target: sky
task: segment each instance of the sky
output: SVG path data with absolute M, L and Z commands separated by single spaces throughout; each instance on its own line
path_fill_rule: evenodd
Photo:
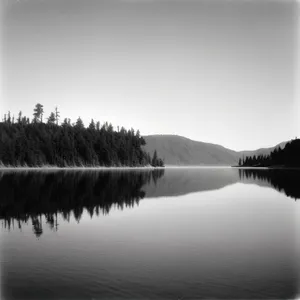
M 270 146 L 300 136 L 300 118 L 298 61 L 299 33 L 298 26 L 299 10 L 297 1 L 255 0 L 56 0 L 1 0 L 1 90 L 0 117 L 9 110 L 16 116 L 20 110 L 30 118 L 36 103 L 43 103 L 46 119 L 57 105 L 63 118 L 69 117 L 74 123 L 79 115 L 87 126 L 91 119 L 110 122 L 115 126 L 139 129 L 142 135 L 155 134 L 177 134 L 199 141 L 214 143 L 236 150 L 247 150 Z

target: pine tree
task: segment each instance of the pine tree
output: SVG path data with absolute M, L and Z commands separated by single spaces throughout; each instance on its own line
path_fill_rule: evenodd
M 33 115 L 34 117 L 34 121 L 35 123 L 37 122 L 41 122 L 42 124 L 43 112 L 44 114 L 43 105 L 39 103 L 37 103 L 35 107 Z
M 155 167 L 157 166 L 157 152 L 155 149 L 153 156 L 151 165 Z
M 55 117 L 56 125 L 58 125 L 58 121 L 60 116 L 60 114 L 58 110 L 58 108 L 56 105 L 55 110 Z
M 84 127 L 84 125 L 82 120 L 79 116 L 76 122 L 76 125 L 75 126 L 80 129 L 83 129 Z
M 89 125 L 89 129 L 91 130 L 95 130 L 96 128 L 95 124 L 93 119 L 91 119 L 91 123 Z
M 54 112 L 51 112 L 51 113 L 48 119 L 48 124 L 53 124 L 51 125 L 55 124 L 55 120 L 56 121 Z
M 8 116 L 7 119 L 7 123 L 10 124 L 11 124 L 11 114 L 9 110 L 7 116 Z
M 22 118 L 22 111 L 19 111 L 18 118 L 18 123 L 21 124 Z
M 97 121 L 96 126 L 97 131 L 100 131 L 100 123 L 101 122 Z

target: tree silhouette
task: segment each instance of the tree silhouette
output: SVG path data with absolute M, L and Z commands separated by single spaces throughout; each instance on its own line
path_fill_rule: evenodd
M 152 160 L 149 154 L 145 152 L 143 148 L 145 141 L 138 130 L 136 132 L 132 129 L 126 130 L 123 126 L 120 131 L 115 131 L 112 125 L 105 122 L 101 127 L 99 122 L 95 123 L 93 119 L 87 129 L 85 128 L 82 120 L 79 116 L 76 123 L 72 124 L 70 118 L 65 118 L 61 125 L 54 125 L 57 121 L 57 112 L 52 112 L 49 117 L 47 123 L 42 123 L 43 105 L 37 104 L 34 110 L 34 118 L 32 123 L 26 116 L 19 114 L 19 118 L 17 123 L 12 122 L 10 113 L 4 117 L 4 122 L 0 122 L 0 164 L 14 166 L 32 166 L 54 165 L 59 167 L 78 166 L 145 166 L 151 164 L 154 166 L 163 166 L 163 161 L 157 157 L 157 152 Z
M 33 114 L 34 118 L 34 122 L 42 122 L 43 115 L 44 111 L 43 109 L 43 105 L 39 103 L 37 103 L 34 109 L 34 113 Z
M 18 118 L 18 123 L 21 124 L 22 120 L 22 111 L 19 111 Z
M 155 149 L 153 156 L 151 164 L 153 166 L 157 166 L 157 152 Z
M 269 155 L 248 156 L 247 155 L 243 161 L 242 166 L 259 167 L 300 167 L 300 155 L 299 157 L 300 149 L 300 139 L 296 139 L 287 143 L 283 149 L 280 147 L 276 148 L 272 151 L 271 151 Z
M 54 112 L 51 112 L 51 113 L 48 119 L 48 124 L 55 124 L 55 120 L 56 121 Z
M 82 120 L 79 116 L 76 122 L 76 127 L 79 129 L 83 129 L 84 127 L 84 125 Z
M 58 110 L 58 108 L 56 105 L 55 110 L 55 117 L 56 125 L 58 125 L 59 117 L 60 119 L 60 114 Z
M 89 125 L 89 129 L 94 130 L 96 129 L 96 127 L 93 119 L 91 119 L 91 123 Z

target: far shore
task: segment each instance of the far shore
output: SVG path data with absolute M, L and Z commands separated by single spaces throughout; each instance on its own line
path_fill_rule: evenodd
M 225 166 L 227 165 L 222 166 L 214 165 L 210 166 L 202 165 L 195 166 L 171 165 L 167 165 L 163 167 L 143 166 L 129 167 L 131 166 L 115 166 L 107 167 L 103 166 L 95 167 L 82 166 L 82 167 L 77 166 L 71 167 L 46 166 L 35 167 L 21 166 L 16 167 L 10 166 L 4 166 L 0 166 L 0 171 L 94 171 L 123 170 L 153 170 L 176 169 L 222 169 L 226 168 L 249 169 L 255 169 L 270 170 L 274 169 L 291 170 L 300 169 L 300 167 L 271 166 L 267 167 L 242 166 Z
M 154 167 L 149 165 L 147 166 L 138 166 L 134 167 L 126 166 L 115 166 L 107 167 L 103 166 L 95 167 L 84 166 L 80 167 L 79 166 L 69 167 L 47 166 L 34 167 L 22 166 L 16 166 L 18 167 L 10 166 L 0 166 L 0 171 L 81 171 L 114 170 L 153 170 L 176 169 L 202 169 L 221 168 L 219 169 L 228 168 L 232 167 L 227 165 L 221 166 L 215 165 L 209 166 L 205 165 L 191 166 L 185 165 L 187 166 L 179 165 L 167 165 L 163 167 Z
M 278 170 L 276 169 L 291 170 L 300 169 L 300 167 L 291 167 L 279 165 L 277 166 L 270 166 L 266 167 L 258 166 L 232 166 L 232 168 L 245 169 L 266 169 L 270 170 L 274 169 Z

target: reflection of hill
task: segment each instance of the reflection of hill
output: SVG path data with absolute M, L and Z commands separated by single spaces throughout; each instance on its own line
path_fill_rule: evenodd
M 164 159 L 166 165 L 196 166 L 207 165 L 225 165 L 229 166 L 237 163 L 239 156 L 237 152 L 223 147 L 219 145 L 195 141 L 189 139 L 181 136 L 173 135 L 151 135 L 147 136 L 144 136 L 146 143 L 144 149 L 152 155 L 156 149 L 158 156 Z
M 300 186 L 299 181 L 300 171 L 298 170 L 269 169 L 239 169 L 239 176 L 241 181 L 247 183 L 252 182 L 259 185 L 270 186 L 274 188 L 280 192 L 284 192 L 288 196 L 295 199 L 295 200 L 300 198 Z
M 153 182 L 144 186 L 143 189 L 145 192 L 145 197 L 163 197 L 184 195 L 189 193 L 207 191 L 219 189 L 232 184 L 240 182 L 247 184 L 255 184 L 264 187 L 269 187 L 285 193 L 288 196 L 296 199 L 300 197 L 300 186 L 299 181 L 300 175 L 300 171 L 294 170 L 255 169 L 216 168 L 202 168 L 186 169 L 180 168 L 178 169 L 166 169 L 165 174 L 156 184 Z
M 72 215 L 79 222 L 85 209 L 90 215 L 109 214 L 110 209 L 114 206 L 120 209 L 133 206 L 145 197 L 163 197 L 184 195 L 189 193 L 215 190 L 239 182 L 256 184 L 260 186 L 268 186 L 284 193 L 288 196 L 296 199 L 300 198 L 299 176 L 300 171 L 296 170 L 238 169 L 231 168 L 191 168 L 181 169 L 126 171 L 67 171 L 29 172 L 0 172 L 0 218 L 9 229 L 15 221 L 20 228 L 23 222 L 32 222 L 34 232 L 38 236 L 43 233 L 42 218 L 52 230 L 56 230 L 58 216 L 65 220 L 69 221 Z
M 158 181 L 156 185 L 153 182 L 143 188 L 146 194 L 145 197 L 156 197 L 177 196 L 184 195 L 189 193 L 213 190 L 219 189 L 231 184 L 233 184 L 239 181 L 239 177 L 236 169 L 226 168 L 189 168 L 177 168 L 179 169 L 173 168 L 175 169 L 167 169 L 164 177 Z
M 85 208 L 91 215 L 108 214 L 113 205 L 121 209 L 134 206 L 139 200 L 145 196 L 145 192 L 141 189 L 145 183 L 156 182 L 163 174 L 165 170 L 157 170 L 149 171 L 145 170 L 131 172 L 129 171 L 112 172 L 86 171 L 82 172 L 78 171 L 38 172 L 6 172 L 0 174 L 0 193 L 1 197 L 0 206 L 0 219 L 4 220 L 5 226 L 10 227 L 12 221 L 17 220 L 19 228 L 23 222 L 32 221 L 34 231 L 37 236 L 43 233 L 41 220 L 43 216 L 51 228 L 55 230 L 58 213 L 62 216 L 64 220 L 70 221 L 70 216 L 72 213 L 78 222 Z

